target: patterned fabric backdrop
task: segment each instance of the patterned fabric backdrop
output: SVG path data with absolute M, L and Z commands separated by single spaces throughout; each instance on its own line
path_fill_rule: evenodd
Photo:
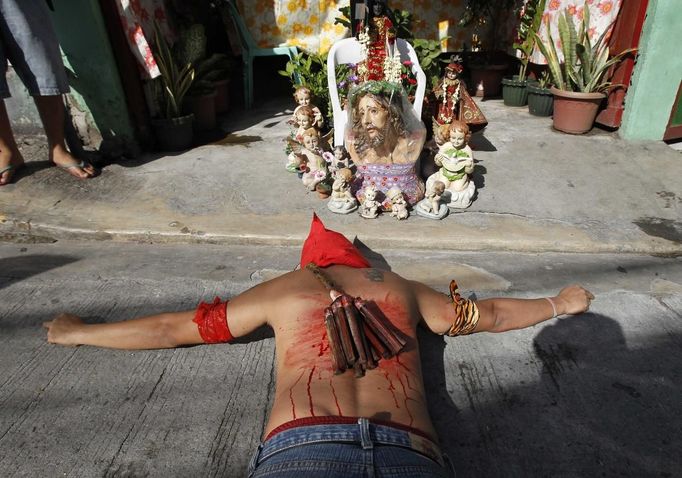
M 348 36 L 348 30 L 333 21 L 338 15 L 338 8 L 349 5 L 349 0 L 238 0 L 238 6 L 251 33 L 258 44 L 265 47 L 283 44 L 294 45 L 308 52 L 325 54 L 334 41 Z M 392 7 L 412 12 L 414 37 L 444 40 L 441 45 L 444 51 L 461 50 L 464 44 L 471 46 L 472 35 L 476 34 L 483 39 L 483 47 L 490 47 L 486 43 L 489 25 L 462 28 L 457 25 L 464 9 L 464 0 L 393 0 L 388 3 Z M 131 49 L 138 61 L 144 78 L 155 78 L 160 74 L 150 49 L 148 39 L 153 37 L 153 26 L 156 21 L 167 37 L 172 37 L 172 32 L 168 25 L 163 0 L 118 0 L 116 4 L 119 10 L 121 21 Z M 590 36 L 595 39 L 615 21 L 623 0 L 587 0 L 591 18 Z M 544 16 L 549 21 L 552 35 L 558 41 L 557 21 L 559 13 L 567 7 L 576 22 L 582 19 L 584 4 L 581 0 L 547 0 Z M 510 46 L 513 40 L 510 32 L 517 21 L 511 17 L 505 27 L 506 45 Z M 544 59 L 537 49 L 531 57 L 531 62 L 545 64 Z M 548 38 L 544 22 L 539 33 L 544 39 Z
M 560 47 L 558 28 L 558 17 L 566 8 L 573 19 L 576 26 L 583 19 L 585 2 L 582 0 L 548 0 L 545 9 L 543 16 L 543 22 L 539 34 L 545 41 L 548 41 L 547 30 L 545 21 L 549 21 L 551 34 L 558 51 L 559 58 L 563 59 Z M 588 32 L 591 39 L 596 40 L 607 29 L 614 23 L 622 4 L 622 0 L 587 0 L 587 5 L 589 9 L 590 19 L 590 28 Z M 546 64 L 544 57 L 537 48 L 531 56 L 532 63 Z
M 169 38 L 170 34 L 163 0 L 118 0 L 116 3 L 123 29 L 126 35 L 130 48 L 138 62 L 143 78 L 152 79 L 160 75 L 158 67 L 151 51 L 148 39 L 154 36 L 154 21 L 158 24 L 162 32 Z
M 350 5 L 349 0 L 239 0 L 238 4 L 240 11 L 256 42 L 262 46 L 273 46 L 281 44 L 294 45 L 308 52 L 326 53 L 334 41 L 348 36 L 348 30 L 340 25 L 334 25 L 334 20 L 338 15 L 338 8 Z M 478 26 L 464 29 L 457 26 L 464 7 L 464 0 L 390 0 L 389 4 L 390 8 L 410 11 L 413 16 L 413 26 L 414 36 L 418 38 L 441 39 L 450 36 L 450 40 L 444 49 L 451 50 L 461 49 L 464 42 L 470 46 L 472 33 L 482 34 Z

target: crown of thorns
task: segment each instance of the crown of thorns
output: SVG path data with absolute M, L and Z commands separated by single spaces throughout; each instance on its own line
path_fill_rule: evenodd
M 389 82 L 384 80 L 380 81 L 372 80 L 364 83 L 357 87 L 351 94 L 353 101 L 359 96 L 368 93 L 375 95 L 391 95 L 402 92 L 402 86 L 398 84 Z

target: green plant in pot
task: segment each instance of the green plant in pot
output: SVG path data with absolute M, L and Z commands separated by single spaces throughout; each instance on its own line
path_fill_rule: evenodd
M 520 54 L 520 65 L 519 74 L 502 80 L 503 98 L 505 105 L 512 106 L 523 106 L 527 103 L 528 95 L 526 74 L 529 61 L 536 42 L 535 34 L 540 27 L 546 0 L 529 0 L 522 9 L 517 30 L 517 40 L 513 46 Z
M 154 35 L 155 41 L 153 48 L 154 57 L 161 74 L 159 78 L 155 79 L 153 85 L 156 89 L 158 99 L 160 106 L 160 118 L 153 119 L 153 125 L 158 143 L 163 150 L 173 151 L 186 149 L 191 145 L 193 137 L 193 115 L 183 113 L 181 108 L 185 97 L 194 79 L 194 69 L 190 63 L 179 66 L 171 52 L 171 48 L 165 38 L 156 26 Z
M 550 88 L 551 87 L 549 71 L 544 71 L 538 81 L 529 81 L 527 86 L 528 104 L 529 113 L 535 116 L 547 117 L 552 115 L 553 109 L 554 96 Z
M 334 124 L 330 115 L 332 109 L 327 80 L 327 65 L 326 56 L 314 54 L 300 53 L 286 63 L 285 70 L 277 71 L 281 75 L 289 78 L 293 87 L 300 85 L 306 85 L 310 90 L 316 106 L 320 109 L 327 125 Z
M 215 53 L 198 63 L 196 67 L 198 79 L 211 83 L 215 92 L 215 110 L 216 114 L 224 113 L 228 111 L 229 107 L 229 88 L 231 72 L 234 68 L 233 61 L 230 57 L 224 54 Z
M 553 126 L 557 130 L 573 134 L 587 133 L 592 127 L 601 103 L 606 96 L 605 92 L 615 86 L 605 78 L 611 67 L 621 61 L 623 57 L 636 49 L 627 49 L 609 59 L 609 49 L 606 39 L 608 28 L 602 33 L 593 45 L 588 34 L 590 26 L 589 5 L 585 2 L 583 17 L 577 30 L 567 9 L 558 17 L 558 26 L 562 52 L 564 57 L 563 64 L 559 59 L 555 45 L 548 28 L 548 42 L 544 43 L 539 36 L 535 34 L 539 48 L 546 59 L 554 85 L 551 89 L 554 96 L 554 105 Z
M 207 61 L 206 54 L 206 47 L 207 41 L 204 26 L 200 24 L 192 24 L 181 31 L 178 39 L 173 49 L 174 56 L 179 64 L 192 64 L 195 72 L 195 78 L 186 96 L 183 107 L 186 112 L 190 112 L 194 114 L 196 129 L 200 131 L 211 130 L 215 128 L 216 124 L 215 97 L 215 86 L 210 77 L 210 65 Z

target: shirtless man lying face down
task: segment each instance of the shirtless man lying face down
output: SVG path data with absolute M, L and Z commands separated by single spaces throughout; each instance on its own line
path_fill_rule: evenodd
M 500 332 L 527 327 L 563 314 L 578 314 L 586 311 L 594 295 L 577 284 L 564 288 L 554 297 L 531 299 L 492 298 L 473 302 L 460 297 L 453 280 L 450 297 L 397 274 L 373 269 L 356 248 L 340 234 L 326 229 L 314 216 L 310 235 L 303 246 L 301 269 L 260 284 L 228 301 L 200 305 L 196 311 L 167 313 L 115 323 L 85 324 L 76 316 L 64 313 L 45 323 L 48 342 L 65 345 L 88 345 L 125 349 L 150 349 L 229 341 L 245 335 L 266 324 L 275 331 L 277 381 L 274 401 L 262 442 L 249 465 L 249 476 L 306 477 L 312 476 L 341 477 L 394 476 L 435 477 L 451 476 L 448 462 L 441 453 L 427 409 L 416 332 L 419 322 L 436 334 L 458 335 L 482 332 Z

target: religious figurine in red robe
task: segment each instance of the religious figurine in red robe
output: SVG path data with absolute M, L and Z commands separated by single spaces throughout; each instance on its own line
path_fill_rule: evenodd
M 392 57 L 394 53 L 396 34 L 394 26 L 395 22 L 385 0 L 370 0 L 367 5 L 367 20 L 360 24 L 358 39 L 363 49 L 364 60 L 358 64 L 358 74 L 362 82 L 373 80 L 379 81 L 385 79 L 385 65 L 387 57 Z
M 486 118 L 468 93 L 466 85 L 460 76 L 463 69 L 461 65 L 453 60 L 445 69 L 444 78 L 433 88 L 433 94 L 439 102 L 436 116 L 434 120 L 434 137 L 439 145 L 448 140 L 446 136 L 441 138 L 440 130 L 448 130 L 440 127 L 449 125 L 454 120 L 464 121 L 473 132 L 483 129 L 487 124 Z

